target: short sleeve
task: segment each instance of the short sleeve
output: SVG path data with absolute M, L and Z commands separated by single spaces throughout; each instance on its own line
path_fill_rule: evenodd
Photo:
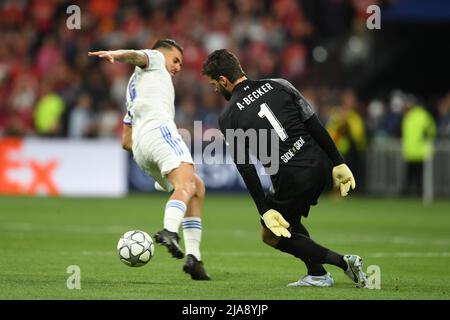
M 165 67 L 165 60 L 164 56 L 160 51 L 156 50 L 151 50 L 145 49 L 140 51 L 145 54 L 147 60 L 147 64 L 146 68 L 143 68 L 143 70 L 154 70 L 161 69 Z
M 133 119 L 132 115 L 130 111 L 127 111 L 127 112 L 124 117 L 123 120 L 123 124 L 125 125 L 132 126 Z

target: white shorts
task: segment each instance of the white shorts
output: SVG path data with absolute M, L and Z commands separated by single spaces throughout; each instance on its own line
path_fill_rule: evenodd
M 154 178 L 165 191 L 170 191 L 174 189 L 167 178 L 167 174 L 179 167 L 182 162 L 194 164 L 192 157 L 188 148 L 179 134 L 175 124 L 170 122 L 148 131 L 139 138 L 133 149 L 133 155 L 136 162 L 143 171 Z

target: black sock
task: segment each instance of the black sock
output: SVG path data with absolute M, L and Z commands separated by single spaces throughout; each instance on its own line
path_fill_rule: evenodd
M 309 261 L 302 260 L 305 264 L 307 268 L 307 274 L 313 276 L 322 276 L 326 274 L 327 274 L 327 272 L 325 268 L 324 268 L 322 264 L 313 262 L 309 260 Z
M 325 262 L 325 258 L 329 250 L 317 244 L 313 240 L 306 236 L 295 232 L 291 232 L 291 238 L 282 237 L 277 246 L 276 249 L 293 255 L 298 258 L 302 259 L 304 261 L 319 263 L 320 264 Z
M 332 264 L 339 267 L 343 270 L 346 271 L 348 267 L 347 263 L 344 261 L 343 256 L 331 250 L 329 250 L 326 256 L 326 259 L 327 263 Z
M 313 276 L 322 276 L 326 274 L 327 274 L 327 272 L 325 268 L 324 268 L 322 264 L 313 262 L 310 260 L 302 260 L 305 264 L 307 268 L 307 274 Z M 295 232 L 301 234 L 310 238 L 310 235 L 308 231 L 305 226 L 301 223 L 300 223 L 292 230 Z
M 343 256 L 336 253 L 316 243 L 310 238 L 298 233 L 291 232 L 291 238 L 282 237 L 276 247 L 279 250 L 288 253 L 297 257 L 304 261 L 311 262 L 319 264 L 331 264 L 339 267 L 344 270 L 347 270 L 347 265 L 343 259 Z

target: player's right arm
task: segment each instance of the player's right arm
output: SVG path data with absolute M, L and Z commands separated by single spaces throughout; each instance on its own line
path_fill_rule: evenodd
M 133 117 L 132 113 L 128 110 L 123 119 L 122 136 L 122 145 L 123 149 L 128 150 L 126 151 L 132 152 L 132 131 Z
M 139 50 L 112 50 L 110 51 L 104 51 L 88 52 L 88 56 L 96 56 L 107 60 L 111 63 L 114 63 L 116 61 L 131 64 L 138 66 L 142 68 L 146 68 L 148 64 L 148 59 L 144 52 Z
M 132 127 L 131 125 L 123 124 L 122 137 L 122 147 L 127 151 L 132 152 Z
M 240 164 L 236 163 L 237 168 L 246 185 L 246 186 L 256 205 L 261 216 L 267 228 L 278 237 L 282 236 L 290 238 L 291 235 L 288 229 L 290 225 L 279 212 L 269 207 L 266 201 L 264 192 L 258 175 L 255 166 L 252 164 Z

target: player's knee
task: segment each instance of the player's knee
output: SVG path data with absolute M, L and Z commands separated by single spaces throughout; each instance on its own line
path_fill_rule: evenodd
M 203 181 L 200 177 L 196 175 L 195 177 L 196 189 L 196 197 L 201 198 L 199 199 L 204 199 L 205 197 L 205 191 L 206 193 L 205 185 Z
M 195 180 L 194 178 L 190 179 L 186 179 L 179 183 L 178 183 L 174 186 L 174 190 L 179 192 L 183 193 L 186 197 L 191 198 L 196 194 L 196 189 L 197 191 Z

